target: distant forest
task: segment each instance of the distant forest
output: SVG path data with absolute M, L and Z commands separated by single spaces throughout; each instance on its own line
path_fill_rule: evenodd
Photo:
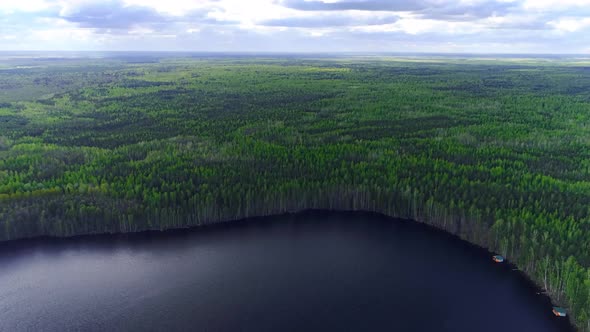
M 0 241 L 47 235 L 54 236 L 176 228 L 307 209 L 367 210 L 428 223 L 506 256 L 548 292 L 556 304 L 564 305 L 580 330 L 590 331 L 590 62 L 557 60 L 526 60 L 363 58 L 306 59 L 286 58 L 184 58 L 150 59 L 51 59 L 31 60 L 23 66 L 0 62 Z

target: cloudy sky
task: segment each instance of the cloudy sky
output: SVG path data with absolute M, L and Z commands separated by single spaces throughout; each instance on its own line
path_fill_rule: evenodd
M 0 0 L 0 50 L 124 50 L 278 52 L 459 52 L 484 53 L 590 53 L 590 0 Z

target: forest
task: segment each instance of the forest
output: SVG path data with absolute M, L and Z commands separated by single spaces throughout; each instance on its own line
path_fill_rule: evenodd
M 554 303 L 567 307 L 571 319 L 581 331 L 590 331 L 590 61 L 581 59 L 521 59 L 378 57 L 188 56 L 116 57 L 105 59 L 16 59 L 0 61 L 0 241 L 34 237 L 171 229 L 309 209 L 366 210 L 427 223 L 506 256 L 551 296 Z

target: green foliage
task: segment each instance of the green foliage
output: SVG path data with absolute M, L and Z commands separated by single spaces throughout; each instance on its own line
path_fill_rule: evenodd
M 313 208 L 375 211 L 426 222 L 505 255 L 548 291 L 556 303 L 567 305 L 579 328 L 590 331 L 590 100 L 590 70 L 570 63 L 471 62 L 443 61 L 424 62 L 356 59 L 216 59 L 166 59 L 149 63 L 75 61 L 84 67 L 56 63 L 43 68 L 19 69 L 0 79 L 0 87 L 14 92 L 0 95 L 0 240 L 46 235 L 63 236 L 86 233 L 119 232 L 192 226 L 226 220 Z M 37 96 L 38 101 L 19 96 Z

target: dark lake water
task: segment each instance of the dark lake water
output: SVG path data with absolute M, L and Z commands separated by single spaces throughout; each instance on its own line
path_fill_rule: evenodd
M 310 212 L 301 214 L 256 219 L 175 232 L 83 237 L 63 240 L 47 239 L 20 241 L 0 244 L 0 331 L 7 331 L 319 331 L 520 331 L 571 331 L 567 321 L 553 316 L 548 299 L 535 294 L 536 290 L 510 266 L 494 264 L 488 252 L 470 245 L 451 236 L 416 223 L 401 221 L 371 214 Z

